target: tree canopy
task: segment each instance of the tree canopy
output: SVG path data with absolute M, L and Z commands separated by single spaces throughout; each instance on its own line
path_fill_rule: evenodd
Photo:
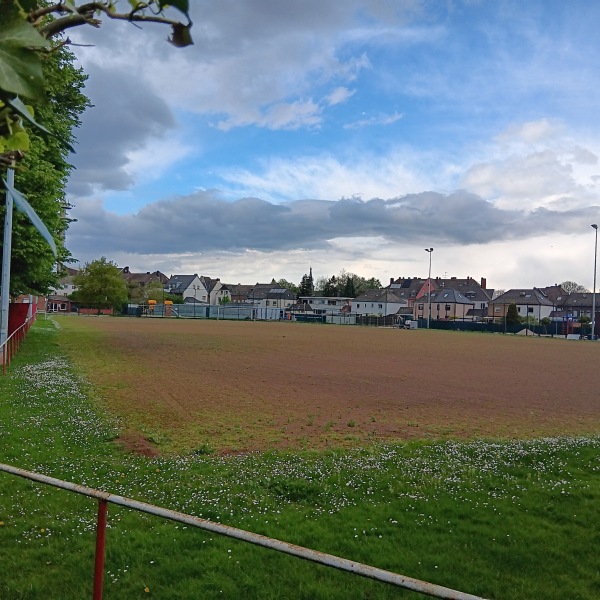
M 171 27 L 170 42 L 179 48 L 191 44 L 188 0 L 129 0 L 130 11 L 118 12 L 116 0 L 103 0 L 96 2 L 78 2 L 74 0 L 52 3 L 41 0 L 0 0 L 0 171 L 8 167 L 17 169 L 15 188 L 26 198 L 35 216 L 39 217 L 57 244 L 59 265 L 69 260 L 69 254 L 64 245 L 64 233 L 69 224 L 64 189 L 71 167 L 66 160 L 73 141 L 73 130 L 89 101 L 81 92 L 86 76 L 73 66 L 73 56 L 67 48 L 71 41 L 63 34 L 71 28 L 84 25 L 101 26 L 100 17 L 137 23 L 158 23 Z M 55 259 L 44 240 L 31 225 L 25 216 L 15 213 L 13 220 L 13 246 L 11 270 L 11 294 L 30 293 L 45 293 L 57 280 L 60 273 L 54 270 Z M 185 24 L 167 17 L 165 11 L 170 5 L 186 17 Z
M 78 289 L 73 293 L 72 298 L 84 306 L 98 309 L 107 308 L 119 309 L 128 301 L 128 291 L 126 282 L 122 275 L 121 270 L 117 265 L 103 257 L 88 263 L 84 267 L 74 278 L 74 283 Z
M 568 293 L 589 293 L 589 290 L 584 286 L 577 283 L 573 281 L 564 281 L 559 285 Z
M 24 104 L 22 97 L 38 105 L 47 101 L 42 57 L 59 47 L 70 44 L 70 40 L 63 35 L 69 28 L 85 25 L 100 27 L 102 23 L 100 17 L 137 23 L 159 23 L 171 27 L 170 42 L 179 48 L 192 44 L 188 0 L 149 0 L 145 1 L 129 0 L 130 10 L 118 13 L 116 0 L 106 0 L 78 3 L 74 0 L 52 3 L 41 0 L 0 0 L 0 111 L 3 117 L 0 121 L 0 163 L 10 167 L 23 158 L 24 153 L 30 149 L 30 139 L 23 125 L 26 122 L 36 125 L 41 132 L 49 133 L 44 123 L 40 125 L 34 120 L 32 108 Z M 187 18 L 185 23 L 165 17 L 165 11 L 171 5 Z
M 373 277 L 368 279 L 346 271 L 342 270 L 337 277 L 334 275 L 329 278 L 319 278 L 317 285 L 321 295 L 329 297 L 356 297 L 363 294 L 370 289 L 381 289 L 382 285 L 379 279 Z
M 68 208 L 64 190 L 68 176 L 72 168 L 67 161 L 67 150 L 58 137 L 72 142 L 74 129 L 79 123 L 79 117 L 89 102 L 81 91 L 86 78 L 82 71 L 73 66 L 74 57 L 66 47 L 59 47 L 56 51 L 42 57 L 46 93 L 49 101 L 39 106 L 37 115 L 57 137 L 43 136 L 28 124 L 24 124 L 32 143 L 15 173 L 15 185 L 26 197 L 29 203 L 47 227 L 56 242 L 59 255 L 56 259 L 47 243 L 23 213 L 15 211 L 13 215 L 13 227 L 11 273 L 11 295 L 25 293 L 45 293 L 50 286 L 55 286 L 61 274 L 59 269 L 54 269 L 55 261 L 61 264 L 68 262 L 70 255 L 64 245 L 64 233 L 69 225 Z M 3 205 L 0 209 L 0 216 L 3 220 L 5 210 Z

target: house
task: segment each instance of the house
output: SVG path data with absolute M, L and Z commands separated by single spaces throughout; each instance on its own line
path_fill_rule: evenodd
M 223 303 L 224 299 L 227 298 L 231 301 L 231 296 L 229 288 L 224 284 L 222 284 L 219 278 L 212 278 L 201 275 L 200 280 L 206 292 L 208 304 L 215 305 Z
M 59 279 L 57 287 L 50 288 L 49 292 L 51 295 L 64 296 L 68 296 L 78 289 L 74 282 L 74 278 L 79 272 L 79 270 L 68 267 L 63 267 L 65 275 Z
M 396 290 L 388 288 L 382 289 L 372 289 L 353 299 L 351 303 L 351 312 L 358 315 L 371 315 L 382 316 L 395 315 L 400 313 L 405 314 L 408 309 L 408 300 L 396 294 Z
M 291 290 L 281 287 L 275 283 L 263 284 L 258 283 L 250 289 L 247 294 L 247 302 L 260 307 L 266 308 L 273 307 L 283 309 L 290 307 L 296 300 L 296 296 Z
M 447 321 L 452 320 L 473 321 L 473 316 L 468 313 L 473 310 L 475 303 L 473 299 L 452 288 L 439 287 L 441 288 L 431 292 L 431 302 L 428 294 L 421 296 L 413 306 L 413 318 L 418 319 L 443 320 Z M 431 307 L 431 316 L 428 308 Z
M 148 272 L 132 272 L 128 266 L 121 269 L 121 274 L 127 283 L 128 293 L 132 302 L 144 301 L 146 297 L 145 294 L 146 289 L 150 284 L 154 284 L 154 291 L 157 291 L 158 286 L 164 288 L 168 281 L 168 277 L 160 271 Z
M 310 305 L 315 315 L 333 315 L 346 314 L 348 309 L 346 307 L 351 305 L 353 298 L 349 297 L 335 297 L 313 296 L 300 296 L 299 301 Z
M 398 297 L 408 302 L 408 307 L 412 309 L 415 303 L 419 303 L 431 290 L 432 293 L 442 289 L 452 289 L 473 302 L 473 309 L 487 312 L 488 305 L 493 295 L 493 290 L 487 289 L 487 283 L 486 278 L 481 278 L 480 283 L 472 277 L 460 278 L 454 276 L 449 278 L 415 278 L 407 278 L 401 277 L 395 280 L 391 278 L 389 289 L 394 290 Z M 473 320 L 476 316 L 472 314 L 469 319 Z
M 180 296 L 185 302 L 194 304 L 203 303 L 212 305 L 216 305 L 222 303 L 224 298 L 231 299 L 230 290 L 226 285 L 222 284 L 219 278 L 212 278 L 205 276 L 198 276 L 198 273 L 193 275 L 173 275 L 168 281 L 166 285 L 166 290 L 168 293 Z
M 576 320 L 583 317 L 586 317 L 592 320 L 593 295 L 591 292 L 573 292 L 561 298 L 557 303 L 554 317 L 558 319 L 569 319 Z M 596 295 L 596 308 L 600 309 L 598 305 L 599 295 Z
M 230 293 L 231 302 L 235 304 L 238 303 L 249 303 L 249 295 L 252 290 L 255 286 L 251 284 L 243 284 L 239 283 L 237 284 L 224 284 L 228 289 Z M 255 285 L 259 285 L 258 283 Z
M 200 278 L 197 274 L 192 275 L 174 275 L 166 282 L 166 291 L 171 294 L 179 296 L 183 299 L 189 298 L 193 301 L 209 302 L 209 295 Z
M 46 304 L 45 308 L 46 312 L 51 313 L 63 313 L 67 314 L 72 312 L 76 312 L 77 310 L 76 304 L 74 302 L 64 295 L 49 295 L 46 299 Z
M 512 289 L 497 297 L 489 303 L 489 307 L 488 316 L 494 319 L 503 320 L 507 314 L 508 308 L 511 304 L 515 304 L 520 317 L 525 318 L 532 317 L 539 321 L 546 317 L 550 318 L 553 312 L 555 307 L 552 302 L 540 288 L 533 288 L 529 289 Z

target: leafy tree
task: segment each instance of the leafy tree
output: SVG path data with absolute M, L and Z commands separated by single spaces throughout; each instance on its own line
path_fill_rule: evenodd
M 223 297 L 219 299 L 218 303 L 221 305 L 226 305 L 231 303 L 231 298 L 228 296 L 223 296 Z
M 154 300 L 158 302 L 162 302 L 164 295 L 164 285 L 158 280 L 148 282 L 142 289 L 143 291 L 143 298 L 146 303 L 149 300 Z
M 322 291 L 322 295 L 328 297 L 334 297 L 340 295 L 339 291 L 338 281 L 334 274 L 332 277 L 326 280 L 323 286 Z
M 589 290 L 585 287 L 573 281 L 564 281 L 559 285 L 568 293 L 589 293 Z
M 64 233 L 70 221 L 67 214 L 68 206 L 65 196 L 64 187 L 72 167 L 67 162 L 67 149 L 56 137 L 42 136 L 33 128 L 26 126 L 29 131 L 31 146 L 15 174 L 16 187 L 21 191 L 51 233 L 57 245 L 59 265 L 70 261 L 70 254 L 64 246 Z M 79 117 L 89 102 L 81 91 L 86 78 L 82 71 L 73 66 L 74 57 L 67 48 L 63 47 L 41 58 L 45 76 L 45 87 L 50 102 L 40 106 L 38 114 L 50 130 L 63 139 L 72 140 L 72 131 L 79 123 Z M 11 294 L 30 293 L 41 294 L 46 292 L 50 286 L 55 286 L 62 273 L 59 269 L 54 269 L 56 259 L 48 244 L 33 226 L 26 215 L 15 210 L 13 217 L 12 255 L 11 270 Z M 4 205 L 0 209 L 0 219 L 4 218 Z
M 66 154 L 72 140 L 72 130 L 79 122 L 78 118 L 88 102 L 81 90 L 86 76 L 72 66 L 73 56 L 65 47 L 70 41 L 61 35 L 71 27 L 83 25 L 100 26 L 99 16 L 132 22 L 167 24 L 172 28 L 171 43 L 179 47 L 191 44 L 188 0 L 149 0 L 145 2 L 129 0 L 130 11 L 119 13 L 113 0 L 105 0 L 77 4 L 76 0 L 52 3 L 41 0 L 0 0 L 0 170 L 7 167 L 18 168 L 16 187 L 26 198 L 58 244 L 58 260 L 60 265 L 70 259 L 62 241 L 69 222 L 64 195 L 64 184 L 71 168 L 66 161 Z M 13 247 L 11 271 L 11 294 L 28 293 L 43 293 L 56 282 L 61 273 L 53 271 L 54 259 L 44 241 L 26 219 L 16 212 L 13 221 Z M 188 24 L 166 18 L 163 11 L 169 4 L 186 16 Z M 35 104 L 35 119 L 33 107 L 25 104 L 21 99 Z
M 102 256 L 100 259 L 87 263 L 84 267 L 74 278 L 74 283 L 79 287 L 73 295 L 78 302 L 92 308 L 97 308 L 99 313 L 102 308 L 119 308 L 126 303 L 128 298 L 127 285 L 118 266 Z
M 192 43 L 190 32 L 191 24 L 188 13 L 188 0 L 149 0 L 145 1 L 129 0 L 130 10 L 125 12 L 117 12 L 115 0 L 104 0 L 78 3 L 74 0 L 52 3 L 41 0 L 0 0 L 0 104 L 2 115 L 0 122 L 0 163 L 11 167 L 23 157 L 23 152 L 29 149 L 29 137 L 23 127 L 23 122 L 37 123 L 33 120 L 31 112 L 19 98 L 24 97 L 39 104 L 46 100 L 41 54 L 52 49 L 52 40 L 60 40 L 64 32 L 73 27 L 87 25 L 97 27 L 101 25 L 100 17 L 137 23 L 158 23 L 170 26 L 172 30 L 170 42 L 179 48 Z M 187 18 L 187 24 L 167 18 L 163 12 L 170 4 Z M 67 38 L 61 43 L 54 41 L 54 47 L 70 43 Z
M 314 285 L 312 273 L 311 269 L 310 274 L 304 274 L 301 281 L 298 292 L 299 297 L 314 296 Z
M 299 290 L 299 286 L 282 278 L 275 282 L 280 288 L 287 289 L 291 291 L 296 294 L 298 294 Z
M 506 315 L 506 323 L 509 325 L 515 325 L 519 324 L 523 321 L 518 313 L 517 307 L 515 303 L 511 303 L 508 307 Z

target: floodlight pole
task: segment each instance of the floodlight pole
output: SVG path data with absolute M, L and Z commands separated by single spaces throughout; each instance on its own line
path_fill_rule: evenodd
M 12 240 L 13 202 L 12 194 L 6 189 L 6 209 L 4 227 L 2 262 L 2 270 L 0 286 L 0 346 L 6 342 L 8 338 L 9 305 L 10 283 L 10 275 Z M 10 168 L 7 171 L 7 182 L 11 188 L 14 188 L 14 170 Z
M 430 327 L 431 305 L 431 274 L 432 256 L 433 248 L 426 248 L 425 250 L 429 255 L 429 261 L 428 284 L 428 308 L 427 325 L 427 329 L 431 328 Z
M 595 231 L 595 239 L 594 262 L 593 284 L 592 303 L 592 330 L 591 339 L 595 341 L 595 319 L 596 297 L 596 284 L 597 262 L 597 255 L 598 233 L 598 224 L 592 224 L 591 226 Z

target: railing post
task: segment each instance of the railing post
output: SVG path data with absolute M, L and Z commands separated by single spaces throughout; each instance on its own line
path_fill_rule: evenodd
M 94 580 L 94 587 L 93 600 L 102 600 L 103 590 L 104 560 L 105 558 L 105 547 L 107 516 L 107 501 L 99 498 L 97 522 L 96 545 Z

